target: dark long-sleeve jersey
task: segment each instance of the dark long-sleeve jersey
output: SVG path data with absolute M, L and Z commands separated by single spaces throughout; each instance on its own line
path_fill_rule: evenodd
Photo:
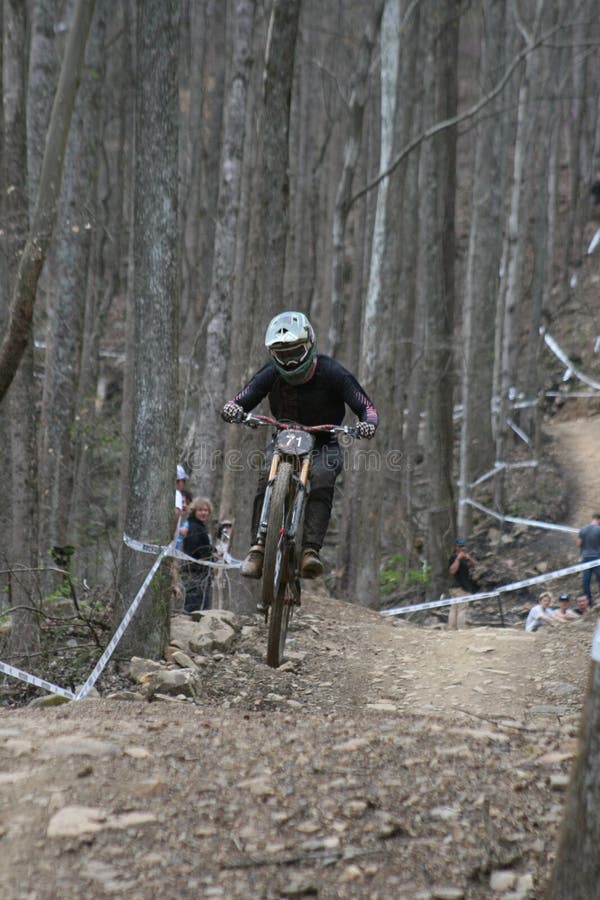
M 246 385 L 233 399 L 247 412 L 252 411 L 267 395 L 273 416 L 280 420 L 291 420 L 304 425 L 343 424 L 346 404 L 360 420 L 378 426 L 378 412 L 355 377 L 337 361 L 327 355 L 319 354 L 314 374 L 307 382 L 299 385 L 291 385 L 280 376 L 273 363 L 269 362 L 254 375 Z

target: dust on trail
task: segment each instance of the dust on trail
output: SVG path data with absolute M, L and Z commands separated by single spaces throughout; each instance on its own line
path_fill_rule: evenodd
M 558 422 L 553 421 L 548 424 L 547 430 L 553 439 L 555 454 L 565 475 L 573 489 L 573 501 L 571 513 L 571 521 L 567 523 L 579 528 L 588 523 L 593 513 L 600 510 L 600 420 L 592 418 Z
M 574 753 L 595 617 L 528 636 L 522 628 L 471 628 L 460 632 L 418 627 L 324 595 L 318 589 L 307 595 L 290 633 L 290 662 L 275 672 L 264 665 L 265 627 L 261 621 L 245 626 L 233 653 L 220 654 L 201 668 L 201 690 L 195 700 L 92 699 L 45 709 L 0 710 L 0 895 L 3 900 L 54 900 L 58 898 L 267 898 L 303 897 L 384 900 L 482 899 L 492 897 L 491 880 L 500 878 L 513 898 L 540 897 L 549 872 L 570 764 Z M 590 420 L 551 427 L 557 452 L 579 484 L 573 523 L 585 522 L 600 498 L 596 422 Z

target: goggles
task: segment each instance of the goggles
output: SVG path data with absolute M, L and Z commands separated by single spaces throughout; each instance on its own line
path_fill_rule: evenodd
M 274 346 L 269 347 L 269 351 L 272 356 L 283 368 L 288 369 L 298 368 L 307 357 L 310 352 L 311 346 L 310 342 L 302 342 L 298 344 Z

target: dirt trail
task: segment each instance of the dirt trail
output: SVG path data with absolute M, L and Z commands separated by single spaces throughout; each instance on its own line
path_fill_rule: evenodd
M 233 652 L 215 655 L 202 669 L 200 694 L 193 700 L 92 699 L 53 708 L 0 711 L 0 896 L 5 900 L 50 900 L 56 898 L 280 898 L 308 896 L 378 900 L 421 900 L 500 897 L 539 898 L 549 871 L 577 729 L 595 619 L 529 636 L 519 629 L 473 628 L 459 632 L 420 628 L 317 593 L 306 598 L 290 636 L 288 664 L 276 672 L 264 666 L 265 629 L 261 622 L 246 622 Z M 572 521 L 587 520 L 586 498 L 598 495 L 599 450 L 594 420 L 552 429 L 568 468 L 579 476 L 581 500 Z
M 557 457 L 566 476 L 574 488 L 571 522 L 566 524 L 571 524 L 576 527 L 581 527 L 589 522 L 592 514 L 600 509 L 600 422 L 596 419 L 578 419 L 570 421 L 552 422 L 547 429 L 553 439 Z

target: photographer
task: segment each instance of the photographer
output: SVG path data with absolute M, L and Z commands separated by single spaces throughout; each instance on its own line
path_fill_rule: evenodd
M 454 550 L 449 559 L 449 572 L 453 579 L 453 586 L 450 591 L 451 597 L 465 596 L 477 591 L 477 586 L 472 577 L 471 571 L 475 566 L 475 562 L 466 549 L 466 543 L 463 538 L 457 537 Z M 465 627 L 466 621 L 466 604 L 455 604 L 450 607 L 448 622 L 448 628 L 454 630 Z

